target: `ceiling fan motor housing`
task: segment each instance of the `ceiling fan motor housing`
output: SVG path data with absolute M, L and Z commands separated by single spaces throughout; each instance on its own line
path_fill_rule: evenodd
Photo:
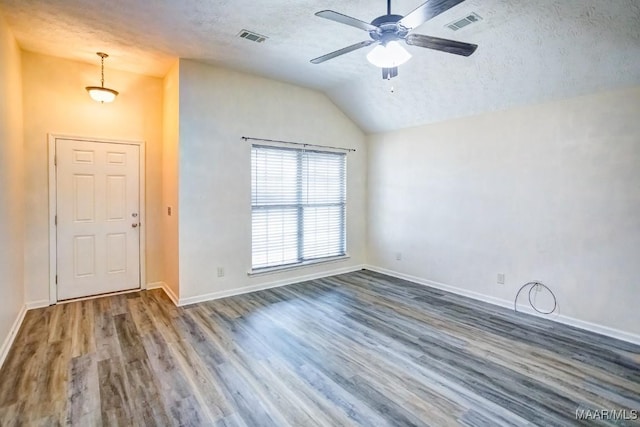
M 372 39 L 381 43 L 384 45 L 388 42 L 405 38 L 410 31 L 397 23 L 404 17 L 400 15 L 389 14 L 387 15 L 383 15 L 374 19 L 370 24 L 379 27 L 374 31 L 370 31 L 369 34 Z

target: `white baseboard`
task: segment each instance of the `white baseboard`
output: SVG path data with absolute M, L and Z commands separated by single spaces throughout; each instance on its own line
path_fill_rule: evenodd
M 155 282 L 147 284 L 146 290 L 157 289 L 162 289 L 165 293 L 176 306 L 179 306 L 179 300 L 178 298 L 170 287 L 164 282 L 159 281 L 161 282 Z
M 365 265 L 358 265 L 356 266 L 348 267 L 312 274 L 265 283 L 227 290 L 221 291 L 185 298 L 180 298 L 177 305 L 182 306 L 188 305 L 196 303 L 214 300 L 237 295 L 254 292 L 267 289 L 284 286 L 309 280 L 312 280 L 335 275 L 347 273 L 364 269 Z
M 527 305 L 518 304 L 518 311 L 547 319 L 591 332 L 639 345 L 640 345 L 640 335 L 635 334 L 567 316 L 560 314 L 545 315 L 537 312 Z M 383 268 L 370 265 L 365 265 L 363 268 L 379 273 L 406 280 L 419 284 L 449 292 L 513 310 L 514 306 L 513 301 L 511 301 L 486 295 L 472 291 L 414 276 Z
M 26 306 L 26 310 L 30 310 L 49 306 L 51 302 L 47 299 L 45 300 L 39 300 L 27 302 L 25 305 Z
M 27 311 L 26 305 L 23 305 L 16 318 L 10 330 L 8 335 L 5 339 L 0 349 L 0 368 L 1 368 L 17 335 L 24 318 Z
M 147 283 L 144 289 L 148 290 L 155 289 L 160 289 L 164 287 L 165 286 L 167 286 L 165 282 L 161 281 L 157 281 L 159 282 L 155 282 Z

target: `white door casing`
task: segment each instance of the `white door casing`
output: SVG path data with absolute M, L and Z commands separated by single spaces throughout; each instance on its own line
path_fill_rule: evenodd
M 55 262 L 52 266 L 56 273 L 55 295 L 51 295 L 49 299 L 61 300 L 141 288 L 141 224 L 142 220 L 141 185 L 141 145 L 137 144 L 66 138 L 55 138 L 53 142 L 55 178 L 54 224 L 55 228 Z

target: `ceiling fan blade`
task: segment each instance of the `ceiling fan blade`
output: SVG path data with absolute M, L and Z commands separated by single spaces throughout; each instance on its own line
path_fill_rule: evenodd
M 476 45 L 452 40 L 444 39 L 418 34 L 409 34 L 406 38 L 406 43 L 410 45 L 436 50 L 458 55 L 469 56 L 474 53 L 478 46 Z
M 317 16 L 357 28 L 367 31 L 377 31 L 378 27 L 375 26 L 368 23 L 352 17 L 330 10 L 323 10 L 314 14 Z
M 336 57 L 353 51 L 370 45 L 377 42 L 373 40 L 366 41 L 360 42 L 327 54 L 311 60 L 310 62 L 314 64 L 318 64 L 334 58 Z
M 427 0 L 426 2 L 401 19 L 398 23 L 408 30 L 414 29 L 430 19 L 431 19 L 464 1 L 465 0 Z

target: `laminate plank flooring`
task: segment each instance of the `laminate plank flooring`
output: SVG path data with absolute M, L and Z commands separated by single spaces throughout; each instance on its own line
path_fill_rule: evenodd
M 159 289 L 53 306 L 28 312 L 0 374 L 0 426 L 28 425 L 137 426 L 493 426 L 640 425 L 636 415 L 640 409 L 640 347 L 617 340 L 376 273 L 361 271 L 178 308 Z M 613 411 L 624 419 L 603 416 L 600 410 Z M 576 411 L 593 415 L 588 419 L 576 419 Z

